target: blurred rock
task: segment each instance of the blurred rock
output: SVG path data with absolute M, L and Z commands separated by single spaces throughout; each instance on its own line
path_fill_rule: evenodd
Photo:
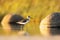
M 46 36 L 51 35 L 60 35 L 60 13 L 58 12 L 51 14 L 46 17 L 41 21 L 40 26 L 40 30 L 41 34 Z
M 15 32 L 19 35 L 27 35 L 27 31 L 26 33 L 23 28 L 24 28 L 24 23 L 23 25 L 21 24 L 15 23 L 18 22 L 24 19 L 22 16 L 15 14 L 8 14 L 4 16 L 1 22 L 1 23 L 3 30 L 7 35 L 12 34 L 12 32 Z

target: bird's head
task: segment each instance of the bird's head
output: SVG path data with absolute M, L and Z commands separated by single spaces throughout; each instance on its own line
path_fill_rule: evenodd
M 32 19 L 32 17 L 31 16 L 27 16 L 27 19 Z
M 27 18 L 30 18 L 30 16 L 27 16 Z

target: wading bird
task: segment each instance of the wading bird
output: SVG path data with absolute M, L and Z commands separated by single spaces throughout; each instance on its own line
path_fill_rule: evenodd
M 44 18 L 41 22 L 39 28 L 40 26 L 40 31 L 43 36 L 47 36 L 54 35 L 60 35 L 60 12 L 55 12 L 57 13 L 53 13 Z
M 27 16 L 26 20 L 25 17 L 24 19 L 21 15 L 13 14 L 8 14 L 4 16 L 1 22 L 2 26 L 2 27 L 4 31 L 5 32 L 9 34 L 11 31 L 16 31 L 14 32 L 18 31 L 22 31 L 21 30 L 23 31 L 24 25 L 30 21 L 30 16 Z

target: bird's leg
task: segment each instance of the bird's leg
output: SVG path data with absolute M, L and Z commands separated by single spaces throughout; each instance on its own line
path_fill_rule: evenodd
M 23 31 L 23 27 L 21 25 L 21 31 Z

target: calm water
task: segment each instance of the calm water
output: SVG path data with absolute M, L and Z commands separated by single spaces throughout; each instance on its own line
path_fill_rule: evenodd
M 60 40 L 60 36 L 51 36 L 47 37 L 37 36 L 0 36 L 0 40 Z

